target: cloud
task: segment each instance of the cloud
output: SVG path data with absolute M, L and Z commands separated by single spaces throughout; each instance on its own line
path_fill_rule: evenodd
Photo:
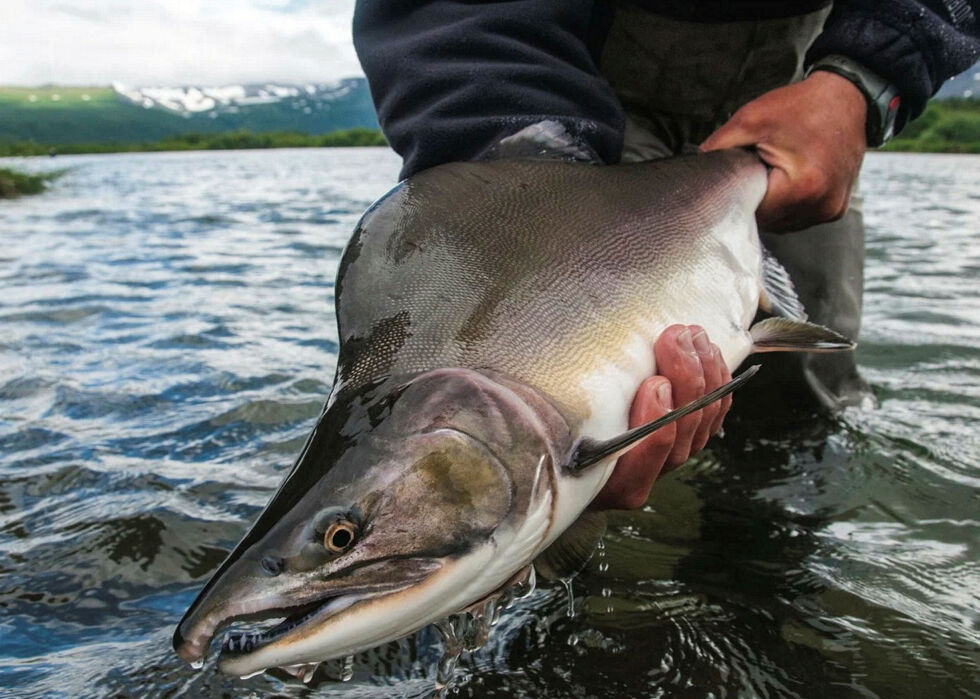
M 321 82 L 361 74 L 352 46 L 349 28 L 355 0 L 101 0 L 0 0 L 0 84 L 107 84 L 115 80 L 134 85 L 221 84 L 264 81 Z

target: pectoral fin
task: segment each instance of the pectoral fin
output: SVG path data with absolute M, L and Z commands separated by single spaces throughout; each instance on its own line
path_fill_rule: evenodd
M 853 341 L 828 328 L 807 322 L 788 318 L 775 317 L 763 320 L 753 326 L 749 331 L 753 341 L 753 352 L 787 351 L 828 352 L 853 350 L 857 345 Z
M 706 395 L 651 422 L 635 428 L 609 440 L 598 441 L 585 439 L 579 443 L 568 465 L 568 469 L 574 473 L 582 470 L 609 457 L 621 455 L 633 447 L 641 440 L 655 431 L 722 398 L 742 385 L 758 371 L 760 365 L 753 365 L 731 381 Z
M 606 530 L 606 517 L 604 513 L 596 512 L 585 512 L 533 561 L 535 569 L 542 578 L 549 580 L 568 579 L 580 572 L 591 558 Z

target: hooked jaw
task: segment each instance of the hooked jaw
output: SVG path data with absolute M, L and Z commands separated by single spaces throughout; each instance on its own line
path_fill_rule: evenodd
M 360 587 L 349 585 L 324 590 L 314 599 L 301 599 L 298 595 L 291 603 L 285 596 L 264 603 L 260 601 L 234 602 L 209 609 L 207 596 L 194 604 L 175 632 L 172 643 L 178 655 L 193 666 L 200 667 L 215 636 L 221 628 L 241 622 L 257 622 L 279 618 L 279 623 L 263 629 L 229 632 L 223 640 L 218 667 L 222 672 L 239 676 L 250 675 L 272 667 L 281 667 L 335 658 L 364 650 L 384 641 L 362 640 L 357 632 L 346 620 L 351 614 L 358 615 L 363 606 L 382 605 L 397 618 L 396 598 L 408 588 L 422 584 L 441 568 L 441 562 L 431 559 L 409 560 L 415 573 L 385 584 L 374 583 Z
M 238 622 L 277 618 L 283 621 L 261 630 L 234 631 L 225 638 L 218 667 L 222 672 L 243 677 L 274 667 L 296 667 L 350 655 L 402 637 L 469 606 L 501 586 L 526 564 L 532 542 L 523 534 L 533 493 L 528 488 L 549 442 L 535 412 L 518 393 L 476 371 L 440 370 L 415 379 L 399 392 L 380 420 L 358 439 L 336 444 L 325 436 L 342 432 L 336 424 L 319 425 L 299 461 L 254 525 L 191 606 L 174 635 L 174 648 L 184 660 L 199 666 L 219 629 Z M 328 424 L 340 409 L 335 405 L 322 419 Z

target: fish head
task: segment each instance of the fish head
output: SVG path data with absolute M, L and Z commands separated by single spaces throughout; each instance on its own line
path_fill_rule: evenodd
M 549 435 L 519 395 L 476 371 L 449 369 L 424 374 L 381 401 L 369 401 L 366 410 L 343 410 L 335 403 L 323 415 L 296 465 L 256 522 L 191 605 L 174 634 L 174 648 L 187 662 L 200 663 L 219 629 L 233 623 L 283 619 L 267 630 L 228 633 L 217 666 L 223 672 L 244 677 L 274 667 L 287 667 L 350 655 L 405 635 L 460 610 L 493 592 L 526 562 L 503 565 L 493 557 L 516 536 L 531 496 L 527 484 L 544 470 Z

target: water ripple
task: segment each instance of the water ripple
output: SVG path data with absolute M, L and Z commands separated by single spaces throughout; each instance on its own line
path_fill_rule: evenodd
M 256 515 L 295 457 L 329 390 L 339 342 L 331 311 L 338 258 L 361 211 L 393 182 L 399 164 L 388 151 L 353 149 L 60 157 L 71 171 L 43 196 L 0 203 L 4 247 L 0 262 L 0 557 L 0 685 L 20 696 L 156 697 L 259 694 L 376 697 L 428 697 L 440 644 L 431 629 L 358 656 L 351 683 L 334 683 L 328 663 L 308 688 L 277 674 L 232 682 L 212 669 L 195 674 L 173 656 L 168 638 L 197 589 Z M 605 548 L 574 583 L 573 618 L 562 586 L 546 585 L 505 615 L 489 646 L 462 661 L 459 697 L 792 696 L 879 697 L 978 696 L 980 644 L 980 466 L 980 290 L 977 286 L 980 159 L 971 157 L 871 155 L 862 174 L 868 235 L 865 333 L 857 356 L 882 405 L 786 434 L 731 433 L 694 463 L 661 481 L 645 510 L 612 514 Z M 29 170 L 51 167 L 45 159 L 18 162 Z

